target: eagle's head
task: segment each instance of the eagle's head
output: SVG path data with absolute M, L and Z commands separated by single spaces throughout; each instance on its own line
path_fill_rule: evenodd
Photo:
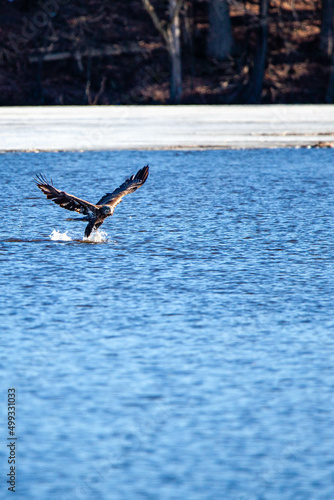
M 104 216 L 112 215 L 113 213 L 113 209 L 107 205 L 103 205 L 100 209 L 100 214 Z

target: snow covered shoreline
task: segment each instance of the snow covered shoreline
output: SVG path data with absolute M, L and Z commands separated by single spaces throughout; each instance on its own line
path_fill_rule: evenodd
M 242 105 L 238 106 L 214 105 L 164 106 L 80 106 L 0 107 L 0 128 L 1 138 L 0 151 L 37 151 L 136 150 L 163 149 L 227 149 L 334 146 L 334 105 L 262 105 L 254 106 Z

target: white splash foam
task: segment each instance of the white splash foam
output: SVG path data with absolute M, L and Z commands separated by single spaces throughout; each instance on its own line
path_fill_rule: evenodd
M 67 233 L 67 232 L 62 233 L 54 229 L 49 237 L 50 237 L 51 240 L 56 241 L 71 241 L 72 239 Z
M 97 243 L 101 243 L 109 241 L 107 236 L 108 236 L 106 232 L 97 230 L 97 231 L 92 232 L 90 236 L 88 238 L 84 237 L 84 241 L 87 241 Z

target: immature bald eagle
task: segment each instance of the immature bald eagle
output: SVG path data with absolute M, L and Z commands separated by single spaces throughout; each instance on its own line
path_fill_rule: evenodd
M 85 236 L 88 238 L 92 231 L 99 228 L 107 217 L 112 216 L 115 208 L 122 200 L 125 195 L 133 192 L 144 184 L 149 174 L 149 167 L 145 166 L 136 173 L 138 174 L 132 176 L 128 179 L 119 187 L 112 192 L 105 195 L 95 204 L 90 203 L 65 192 L 54 188 L 52 180 L 49 183 L 43 174 L 36 174 L 35 182 L 40 190 L 50 199 L 60 206 L 68 210 L 75 211 L 85 215 L 86 217 L 77 220 L 89 221 L 85 231 Z

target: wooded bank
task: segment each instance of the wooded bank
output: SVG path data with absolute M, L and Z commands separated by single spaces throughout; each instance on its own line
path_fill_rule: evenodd
M 301 103 L 316 103 L 333 102 L 334 94 L 333 18 L 334 14 L 334 0 L 165 0 L 116 0 L 112 2 L 92 0 L 84 2 L 73 0 L 3 0 L 0 30 L 0 105 L 73 104 L 146 104 L 178 102 L 186 104 Z

